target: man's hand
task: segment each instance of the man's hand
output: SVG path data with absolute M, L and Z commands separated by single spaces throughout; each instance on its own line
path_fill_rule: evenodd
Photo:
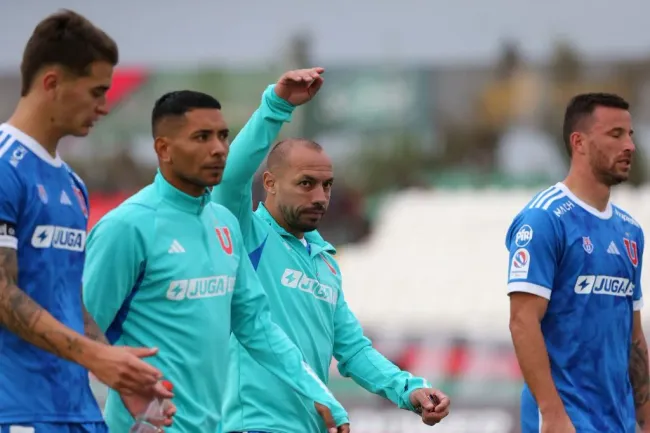
M 430 388 L 421 388 L 413 391 L 409 396 L 411 404 L 415 407 L 417 412 L 421 415 L 423 423 L 432 426 L 438 423 L 449 414 L 450 399 L 443 393 L 441 391 Z
M 148 420 L 158 427 L 168 427 L 172 425 L 172 419 L 175 414 L 177 409 L 170 399 L 173 398 L 173 393 L 166 389 L 159 381 L 152 391 L 143 393 L 135 393 L 131 391 L 124 391 L 120 392 L 120 396 L 125 406 L 132 416 L 135 417 L 145 412 L 149 404 L 156 398 L 164 398 L 164 418 L 160 420 Z M 161 397 L 166 394 L 168 397 Z
M 542 422 L 541 433 L 576 433 L 576 430 L 571 420 L 566 412 L 562 411 L 556 415 L 542 415 Z
M 319 403 L 315 403 L 316 410 L 324 421 L 328 429 L 328 433 L 350 433 L 350 429 L 349 424 L 345 424 L 337 427 L 335 421 L 329 408 Z
M 134 393 L 151 392 L 167 399 L 169 394 L 163 387 L 156 386 L 162 375 L 159 370 L 140 359 L 154 355 L 159 351 L 156 349 L 101 345 L 83 365 L 101 382 L 113 389 L 120 392 L 126 391 Z
M 304 104 L 312 99 L 320 89 L 324 81 L 321 75 L 325 70 L 321 66 L 314 68 L 289 71 L 282 75 L 275 86 L 275 91 L 278 96 L 295 106 Z

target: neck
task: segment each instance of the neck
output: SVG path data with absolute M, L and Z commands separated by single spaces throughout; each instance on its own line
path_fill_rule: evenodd
M 53 126 L 51 117 L 46 112 L 43 108 L 27 97 L 24 97 L 20 99 L 14 112 L 7 122 L 8 123 L 36 140 L 39 144 L 45 148 L 52 157 L 56 157 L 57 146 L 60 140 L 64 135 Z
M 162 175 L 167 182 L 177 189 L 188 195 L 195 197 L 199 197 L 203 195 L 205 191 L 205 187 L 199 186 L 195 184 L 185 180 L 180 177 L 176 175 L 170 170 L 166 167 L 161 167 L 160 170 Z
M 304 232 L 298 231 L 290 227 L 279 208 L 273 201 L 273 200 L 267 197 L 266 201 L 264 203 L 267 210 L 275 221 L 279 225 L 288 233 L 292 235 L 298 239 L 302 239 L 304 236 Z
M 610 197 L 611 187 L 600 182 L 595 176 L 590 168 L 580 169 L 572 165 L 571 169 L 563 182 L 570 191 L 584 202 L 600 211 L 604 211 L 607 207 Z

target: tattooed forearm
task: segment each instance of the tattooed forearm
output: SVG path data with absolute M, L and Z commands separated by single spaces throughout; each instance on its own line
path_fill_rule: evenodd
M 74 360 L 83 352 L 83 342 L 79 340 L 80 336 L 60 323 L 17 286 L 18 267 L 16 250 L 8 248 L 0 248 L 0 324 L 27 341 L 45 350 L 70 360 Z
M 100 343 L 109 344 L 104 334 L 99 327 L 89 312 L 83 306 L 83 311 L 84 325 L 85 335 L 89 338 Z
M 642 339 L 637 339 L 632 342 L 631 348 L 629 372 L 632 388 L 639 427 L 644 428 L 648 422 L 647 418 L 644 415 L 648 408 L 643 408 L 650 400 L 650 375 L 647 343 Z

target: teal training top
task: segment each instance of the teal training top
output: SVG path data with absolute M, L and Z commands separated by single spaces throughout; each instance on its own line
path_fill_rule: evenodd
M 347 414 L 305 362 L 300 352 L 279 327 L 272 322 L 267 298 L 245 252 L 238 222 L 227 209 L 211 202 L 208 191 L 198 199 L 177 190 L 158 173 L 155 181 L 102 218 L 89 234 L 84 279 L 84 303 L 112 344 L 139 347 L 159 347 L 159 354 L 146 360 L 161 370 L 174 385 L 177 414 L 169 433 L 218 432 L 229 360 L 228 345 L 232 333 L 264 371 L 287 387 L 331 408 L 339 425 L 347 421 Z M 110 391 L 105 412 L 108 425 L 112 432 L 127 432 L 133 419 L 125 409 L 117 393 Z
M 279 98 L 271 85 L 263 94 L 261 105 L 231 145 L 222 183 L 213 189 L 213 200 L 231 210 L 239 220 L 247 251 L 267 293 L 274 319 L 300 349 L 318 376 L 327 384 L 332 355 L 338 360 L 341 374 L 352 379 L 366 389 L 389 399 L 401 408 L 413 410 L 408 397 L 414 389 L 430 386 L 426 380 L 402 371 L 373 348 L 364 334 L 359 322 L 346 303 L 342 287 L 341 272 L 334 258 L 335 249 L 315 231 L 305 234 L 309 249 L 298 239 L 281 228 L 261 203 L 256 213 L 252 211 L 252 181 L 255 173 L 265 158 L 283 123 L 290 120 L 294 106 Z M 224 432 L 259 430 L 274 433 L 307 433 L 326 431 L 312 404 L 260 367 L 236 340 L 231 340 L 232 361 L 224 408 Z

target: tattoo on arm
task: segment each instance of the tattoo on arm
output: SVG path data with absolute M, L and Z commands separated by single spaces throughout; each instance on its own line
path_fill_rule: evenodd
M 18 270 L 17 253 L 15 249 L 7 248 L 0 248 L 0 324 L 8 329 L 23 339 L 45 350 L 64 358 L 72 360 L 78 354 L 82 353 L 82 344 L 74 332 L 68 329 L 58 322 L 45 310 L 17 286 Z
M 647 346 L 644 341 L 638 340 L 633 340 L 631 347 L 629 373 L 632 387 L 636 411 L 637 411 L 637 421 L 642 429 L 645 425 L 645 419 L 639 417 L 639 409 L 650 401 L 650 376 L 648 354 Z
M 83 299 L 82 301 L 82 305 L 84 324 L 84 331 L 86 336 L 94 341 L 106 344 L 109 344 L 104 334 L 100 328 L 97 324 L 92 316 L 87 310 L 83 304 Z

